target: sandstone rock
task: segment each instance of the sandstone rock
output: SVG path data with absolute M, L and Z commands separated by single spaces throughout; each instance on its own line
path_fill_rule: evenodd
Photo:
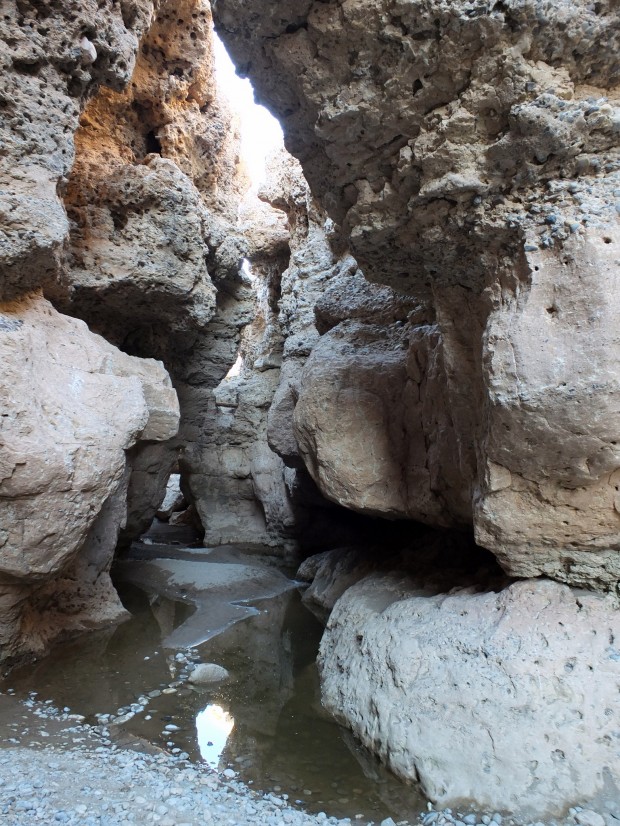
M 618 8 L 609 0 L 595 7 L 585 0 L 566 5 L 540 0 L 486 6 L 456 5 L 446 1 L 388 3 L 359 0 L 338 4 L 301 0 L 282 8 L 271 0 L 261 0 L 249 6 L 240 0 L 219 0 L 215 8 L 216 26 L 237 64 L 252 77 L 261 100 L 267 102 L 282 121 L 287 147 L 300 161 L 315 197 L 345 229 L 354 255 L 369 278 L 418 294 L 444 278 L 452 283 L 485 283 L 488 270 L 511 232 L 506 223 L 510 214 L 521 210 L 525 193 L 539 185 L 541 203 L 547 201 L 544 184 L 553 179 L 603 170 L 595 156 L 617 149 L 614 108 L 620 70 L 616 59 L 619 43 Z M 531 222 L 544 234 L 544 212 Z M 608 109 L 601 96 L 611 94 Z
M 270 0 L 247 5 L 237 0 L 219 0 L 215 21 L 234 58 L 281 120 L 288 149 L 298 157 L 318 204 L 336 223 L 330 238 L 340 253 L 348 246 L 366 279 L 393 288 L 393 294 L 374 292 L 351 270 L 314 300 L 320 343 L 310 325 L 296 332 L 286 320 L 305 310 L 299 301 L 307 267 L 302 250 L 291 258 L 292 288 L 283 280 L 281 323 L 286 337 L 283 355 L 311 356 L 302 373 L 291 367 L 276 395 L 268 431 L 270 444 L 293 466 L 303 460 L 324 496 L 358 512 L 424 520 L 435 525 L 473 523 L 478 541 L 495 553 L 507 571 L 522 576 L 549 576 L 571 583 L 607 588 L 618 582 L 618 516 L 614 502 L 618 466 L 616 388 L 618 352 L 614 276 L 619 240 L 617 191 L 620 185 L 618 67 L 620 20 L 615 2 L 555 4 L 539 0 L 478 6 L 445 2 L 294 2 L 283 11 Z M 269 196 L 286 206 L 286 198 L 275 190 Z M 294 410 L 294 430 L 284 424 Z
M 327 497 L 346 507 L 377 516 L 412 518 L 430 524 L 448 526 L 466 522 L 468 515 L 467 486 L 458 476 L 459 453 L 450 415 L 442 361 L 442 341 L 437 329 L 431 325 L 412 327 L 397 325 L 386 327 L 351 321 L 343 322 L 321 338 L 304 368 L 294 418 L 295 433 L 301 454 L 312 476 Z
M 425 794 L 439 806 L 465 805 L 474 799 L 479 808 L 528 811 L 540 817 L 560 814 L 568 805 L 590 801 L 619 775 L 618 754 L 614 744 L 618 722 L 615 700 L 620 684 L 620 657 L 615 646 L 620 632 L 620 615 L 616 598 L 577 591 L 550 581 L 517 582 L 498 592 L 477 593 L 469 587 L 433 595 L 419 593 L 425 582 L 392 574 L 383 576 L 374 574 L 353 586 L 336 603 L 321 645 L 319 660 L 324 704 L 400 777 L 419 782 Z
M 189 480 L 192 492 L 205 532 L 204 542 L 206 546 L 247 542 L 280 546 L 284 552 L 286 545 L 286 527 L 292 519 L 284 485 L 282 460 L 260 441 L 264 434 L 267 411 L 278 380 L 278 370 L 270 370 L 262 373 L 250 373 L 226 379 L 216 389 L 214 427 L 211 442 L 202 447 L 199 461 Z
M 99 82 L 119 89 L 130 79 L 139 38 L 149 23 L 153 5 L 149 0 L 136 0 L 128 13 L 111 0 L 85 2 L 76 7 L 69 3 L 60 3 L 43 12 L 39 7 L 10 1 L 4 4 L 0 30 L 0 94 L 3 115 L 0 124 L 0 141 L 3 147 L 0 163 L 0 212 L 3 231 L 0 243 L 0 299 L 4 300 L 41 286 L 53 284 L 60 270 L 61 247 L 69 228 L 60 198 L 74 159 L 73 138 L 83 101 Z
M 369 559 L 369 555 L 357 548 L 343 548 L 323 552 L 312 556 L 305 560 L 299 568 L 296 575 L 299 580 L 309 583 L 309 587 L 304 591 L 302 600 L 322 622 L 326 622 L 337 600 L 352 586 L 376 569 L 376 560 Z
M 200 443 L 212 391 L 235 360 L 241 327 L 246 324 L 253 304 L 249 286 L 239 272 L 246 244 L 235 229 L 239 201 L 248 184 L 238 157 L 239 136 L 236 122 L 217 91 L 214 74 L 211 11 L 205 0 L 162 2 L 142 39 L 129 86 L 101 89 L 88 101 L 75 137 L 76 158 L 63 199 L 70 217 L 70 232 L 59 282 L 47 291 L 57 307 L 86 321 L 95 331 L 131 354 L 163 360 L 180 395 L 182 419 L 178 439 L 166 444 L 140 444 L 131 449 L 127 524 L 121 532 L 120 545 L 126 546 L 149 527 L 163 496 L 167 479 L 186 443 Z M 200 455 L 200 449 L 184 451 L 183 474 L 190 476 Z
M 223 667 L 214 663 L 200 663 L 193 668 L 189 676 L 189 682 L 195 684 L 201 685 L 206 684 L 220 683 L 226 681 L 230 678 L 230 673 Z
M 301 564 L 296 575 L 298 579 L 309 584 L 301 599 L 322 622 L 326 622 L 339 598 L 352 586 L 371 575 L 377 576 L 399 572 L 412 578 L 427 595 L 438 594 L 456 588 L 475 588 L 482 585 L 491 590 L 500 590 L 510 583 L 490 554 L 476 547 L 466 534 L 438 531 L 419 526 L 410 526 L 399 534 L 395 532 L 391 535 L 384 526 L 383 535 L 376 539 L 367 531 L 365 543 L 335 548 L 310 556 Z
M 620 429 L 620 343 L 616 320 L 620 312 L 617 287 L 620 235 L 594 228 L 565 244 L 562 253 L 542 250 L 525 254 L 532 284 L 520 300 L 502 300 L 490 315 L 484 339 L 483 370 L 488 401 L 482 444 L 486 472 L 475 504 L 474 521 L 478 541 L 496 554 L 505 569 L 516 576 L 536 576 L 541 573 L 564 581 L 606 586 L 620 579 L 620 514 L 618 494 L 620 459 L 618 436 Z
M 170 331 L 204 328 L 215 313 L 215 291 L 205 263 L 208 252 L 208 217 L 199 193 L 185 175 L 171 161 L 152 155 L 141 165 L 109 162 L 97 155 L 85 158 L 84 137 L 78 137 L 78 148 L 81 152 L 68 193 L 68 207 L 72 225 L 67 308 L 78 312 L 85 319 L 95 318 L 100 329 L 135 329 L 139 324 L 161 323 Z
M 86 593 L 91 586 L 111 596 L 114 592 L 104 574 L 109 568 L 119 527 L 125 516 L 124 499 L 127 484 L 125 451 L 141 439 L 162 441 L 175 435 L 180 417 L 177 399 L 167 374 L 159 362 L 131 358 L 89 331 L 83 322 L 60 315 L 38 295 L 0 306 L 0 344 L 3 368 L 0 392 L 3 408 L 0 496 L 2 535 L 0 558 L 1 585 L 26 587 L 19 601 L 51 579 L 61 577 L 74 581 L 73 590 L 85 589 L 78 602 L 87 603 Z M 4 656 L 19 648 L 17 617 L 9 626 L 2 628 Z M 114 613 L 119 614 L 120 604 L 114 594 Z M 89 624 L 87 609 L 79 621 Z M 106 611 L 94 604 L 94 611 Z

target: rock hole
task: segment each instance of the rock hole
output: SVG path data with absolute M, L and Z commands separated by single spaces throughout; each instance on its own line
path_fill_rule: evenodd
M 162 149 L 161 144 L 154 131 L 152 130 L 145 135 L 146 154 L 162 154 Z
M 298 24 L 291 23 L 285 27 L 285 33 L 290 34 L 294 33 L 300 30 L 308 30 L 308 24 L 306 20 Z
M 111 215 L 114 227 L 118 231 L 122 230 L 126 226 L 127 222 L 127 214 L 115 210 L 111 210 Z

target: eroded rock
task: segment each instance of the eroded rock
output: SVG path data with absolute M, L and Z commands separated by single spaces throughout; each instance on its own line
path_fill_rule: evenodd
M 4 4 L 0 30 L 1 51 L 0 64 L 0 138 L 3 148 L 0 158 L 0 214 L 3 231 L 0 240 L 0 299 L 5 300 L 39 287 L 52 285 L 60 273 L 62 245 L 68 230 L 67 218 L 60 198 L 74 159 L 73 139 L 83 101 L 99 83 L 118 89 L 128 82 L 134 65 L 138 39 L 149 24 L 153 8 L 151 0 L 139 0 L 125 7 L 113 2 L 60 3 L 51 8 L 9 0 Z
M 2 627 L 3 658 L 17 652 L 21 647 L 41 648 L 26 621 L 20 629 L 20 616 L 31 596 L 42 605 L 45 601 L 41 586 L 51 595 L 60 579 L 58 602 L 66 614 L 74 614 L 68 625 L 76 628 L 96 624 L 98 615 L 120 617 L 124 612 L 107 576 L 119 528 L 125 517 L 127 476 L 125 451 L 140 440 L 169 440 L 177 431 L 179 419 L 178 401 L 167 374 L 160 362 L 131 358 L 89 331 L 83 322 L 58 314 L 39 294 L 1 305 L 0 344 L 3 364 L 1 396 L 3 401 L 0 501 L 2 533 L 0 568 L 3 592 L 16 597 L 12 620 Z M 43 615 L 46 641 L 64 629 L 54 625 L 50 614 Z M 92 606 L 94 613 L 89 617 L 89 594 L 99 593 Z
M 616 645 L 620 631 L 620 614 L 615 597 L 573 591 L 565 585 L 543 580 L 517 582 L 498 592 L 459 588 L 434 595 L 426 589 L 423 578 L 372 574 L 348 589 L 335 605 L 322 642 L 319 660 L 324 705 L 402 778 L 419 782 L 425 794 L 440 806 L 466 805 L 473 800 L 480 808 L 527 811 L 539 817 L 557 815 L 570 805 L 592 800 L 620 775 L 615 741 L 618 724 L 615 697 L 619 689 L 620 661 Z
M 281 119 L 288 147 L 299 159 L 314 196 L 336 224 L 331 240 L 351 250 L 366 279 L 392 288 L 393 295 L 374 293 L 353 280 L 314 302 L 322 340 L 287 338 L 284 352 L 315 348 L 302 373 L 289 367 L 273 403 L 269 441 L 291 466 L 301 457 L 324 496 L 359 512 L 420 519 L 435 525 L 473 523 L 479 542 L 494 552 L 508 572 L 606 588 L 618 581 L 618 515 L 614 506 L 618 420 L 614 399 L 618 357 L 616 293 L 620 172 L 618 10 L 614 3 L 552 3 L 542 0 L 481 5 L 443 2 L 328 3 L 301 0 L 282 9 L 269 0 L 247 6 L 237 0 L 221 0 L 216 7 L 216 24 L 238 63 Z M 405 312 L 407 296 L 420 311 Z

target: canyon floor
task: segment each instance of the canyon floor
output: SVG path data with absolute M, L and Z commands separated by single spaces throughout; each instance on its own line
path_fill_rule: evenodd
M 0 695 L 0 724 L 3 734 L 0 756 L 0 814 L 6 826 L 28 826 L 32 824 L 66 824 L 70 826 L 105 826 L 155 824 L 162 826 L 202 826 L 206 824 L 261 824 L 267 826 L 308 826 L 319 823 L 334 826 L 347 826 L 352 823 L 373 823 L 360 815 L 338 819 L 323 811 L 312 814 L 290 805 L 287 794 L 257 792 L 239 780 L 236 772 L 230 768 L 219 771 L 161 751 L 140 738 L 124 737 L 110 740 L 109 732 L 89 725 L 79 716 L 35 700 L 19 701 L 12 694 L 4 693 Z M 466 826 L 522 826 L 547 826 L 516 817 L 502 818 L 500 813 L 450 810 L 436 811 L 430 808 L 409 820 L 394 821 L 390 816 L 375 822 L 384 826 L 405 826 L 409 823 Z M 605 826 L 617 822 L 610 812 L 599 813 L 575 807 L 565 819 L 551 820 L 548 826 Z
M 522 816 L 474 809 L 434 810 L 416 790 L 394 778 L 322 709 L 314 658 L 323 627 L 302 604 L 296 579 L 244 548 L 226 550 L 157 545 L 138 543 L 117 569 L 117 580 L 132 619 L 112 629 L 70 640 L 33 664 L 12 670 L 0 683 L 0 818 L 11 826 L 58 823 L 73 826 L 244 824 L 280 826 L 320 823 L 443 826 L 540 826 L 523 805 Z M 551 826 L 614 826 L 619 822 L 616 802 L 603 799 L 599 810 L 572 808 L 565 818 L 546 822 Z M 229 675 L 223 683 L 199 684 L 192 675 L 200 661 L 224 665 Z M 203 714 L 216 709 L 216 718 L 206 723 Z M 202 575 L 190 581 L 194 568 Z M 222 734 L 221 720 L 230 722 Z M 146 590 L 135 588 L 136 577 Z M 214 632 L 206 640 L 205 627 Z

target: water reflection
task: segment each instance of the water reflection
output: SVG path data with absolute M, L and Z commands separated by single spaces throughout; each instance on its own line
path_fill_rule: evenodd
M 198 746 L 202 758 L 210 765 L 217 767 L 229 736 L 234 727 L 234 718 L 220 706 L 215 704 L 210 704 L 196 715 L 196 723 Z
M 174 748 L 217 769 L 231 768 L 256 790 L 288 793 L 291 802 L 313 812 L 324 811 L 339 817 L 361 816 L 357 823 L 379 822 L 390 815 L 395 820 L 413 819 L 425 804 L 415 790 L 404 786 L 366 754 L 352 736 L 338 727 L 322 708 L 315 657 L 323 628 L 293 591 L 257 604 L 256 613 L 198 648 L 201 661 L 219 663 L 232 674 L 227 683 L 191 686 L 178 678 L 185 665 L 162 649 L 161 638 L 173 626 L 183 623 L 192 609 L 179 603 L 151 602 L 145 593 L 128 587 L 122 595 L 134 618 L 112 631 L 85 636 L 56 648 L 52 656 L 14 671 L 0 689 L 12 688 L 23 698 L 31 691 L 96 723 L 95 714 L 123 715 L 123 723 L 109 725 L 110 737 L 115 743 L 136 742 L 141 750 L 149 742 L 157 748 Z M 126 711 L 145 706 L 128 719 Z M 0 738 L 11 736 L 0 724 Z

